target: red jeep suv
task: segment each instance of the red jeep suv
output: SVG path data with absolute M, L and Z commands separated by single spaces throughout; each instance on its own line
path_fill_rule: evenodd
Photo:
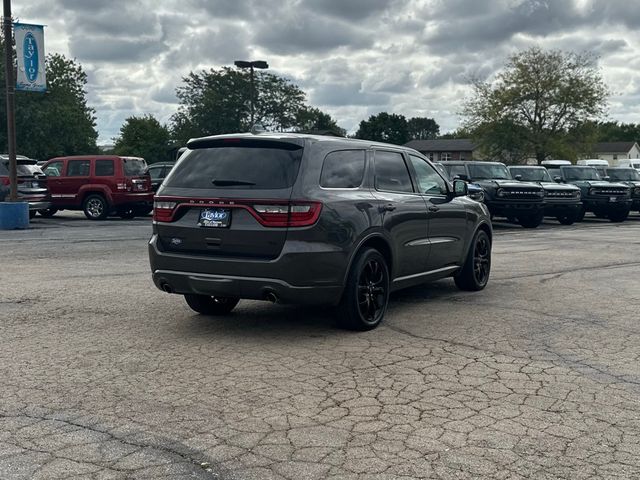
M 83 210 L 89 220 L 101 220 L 114 213 L 122 218 L 132 218 L 137 215 L 147 215 L 153 208 L 153 195 L 150 178 L 145 160 L 137 157 L 126 157 L 106 155 L 95 156 L 78 156 L 53 158 L 45 163 L 42 168 L 48 179 L 48 184 L 51 195 L 51 208 L 38 212 L 44 216 L 52 216 L 59 210 L 67 209 L 74 210 Z

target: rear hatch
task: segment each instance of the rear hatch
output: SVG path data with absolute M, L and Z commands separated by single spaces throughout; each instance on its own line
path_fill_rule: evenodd
M 18 195 L 22 200 L 29 201 L 39 201 L 48 200 L 49 194 L 46 176 L 38 165 L 36 160 L 21 158 L 17 158 L 17 187 Z M 0 168 L 0 172 L 7 172 L 8 176 L 9 166 L 8 161 L 2 161 L 2 168 Z
M 152 190 L 151 183 L 151 179 L 146 162 L 143 158 L 133 157 L 123 157 L 123 172 L 126 178 L 126 182 L 127 190 L 135 193 L 138 192 L 149 192 Z
M 285 242 L 288 228 L 312 225 L 318 219 L 320 204 L 291 199 L 292 189 L 298 175 L 303 153 L 303 141 L 296 138 L 259 139 L 252 137 L 217 137 L 189 142 L 189 152 L 182 157 L 165 180 L 156 197 L 154 212 L 155 227 L 162 248 L 168 251 L 202 254 L 213 256 L 271 259 L 279 255 Z

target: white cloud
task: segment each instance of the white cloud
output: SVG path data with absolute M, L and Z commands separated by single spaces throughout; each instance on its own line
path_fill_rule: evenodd
M 46 50 L 76 57 L 89 74 L 89 101 L 97 111 L 100 142 L 109 143 L 127 116 L 152 113 L 165 123 L 176 109 L 175 89 L 189 71 L 230 65 L 236 59 L 265 59 L 273 71 L 292 79 L 307 92 L 311 103 L 335 116 L 340 125 L 354 132 L 360 120 L 380 111 L 434 117 L 444 131 L 457 128 L 461 100 L 469 93 L 467 79 L 471 76 L 490 77 L 502 66 L 507 55 L 528 46 L 597 52 L 604 77 L 614 93 L 610 110 L 611 119 L 637 123 L 640 112 L 640 10 L 626 0 L 356 0 L 283 0 L 277 3 L 254 0 L 113 0 L 25 0 L 14 7 L 14 15 L 22 21 L 46 24 Z

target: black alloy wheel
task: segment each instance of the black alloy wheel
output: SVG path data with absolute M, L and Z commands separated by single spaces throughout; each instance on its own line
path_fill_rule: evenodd
M 482 290 L 487 284 L 490 276 L 491 264 L 491 242 L 487 233 L 482 230 L 478 230 L 471 244 L 467 257 L 463 266 L 454 277 L 455 284 L 462 290 L 471 291 Z
M 387 309 L 389 294 L 389 273 L 385 259 L 377 250 L 370 248 L 360 253 L 354 262 L 350 271 L 344 293 L 339 308 L 340 323 L 343 327 L 354 330 L 366 331 L 375 328 L 383 319 Z

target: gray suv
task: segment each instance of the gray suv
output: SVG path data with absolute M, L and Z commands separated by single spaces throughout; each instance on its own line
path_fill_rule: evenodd
M 482 290 L 488 282 L 491 264 L 492 228 L 486 206 L 469 198 L 466 182 L 445 180 L 425 157 L 410 148 L 350 139 L 296 134 L 266 133 L 215 136 L 188 141 L 188 148 L 158 191 L 154 206 L 153 234 L 149 243 L 150 263 L 155 285 L 166 292 L 182 294 L 193 311 L 209 315 L 229 314 L 241 298 L 300 304 L 327 304 L 337 306 L 341 324 L 350 329 L 367 330 L 378 326 L 385 313 L 391 291 L 451 276 L 459 288 L 471 291 Z

